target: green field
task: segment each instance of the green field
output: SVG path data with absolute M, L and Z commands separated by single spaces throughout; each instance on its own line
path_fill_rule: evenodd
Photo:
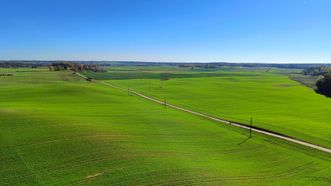
M 125 92 L 84 80 L 68 72 L 49 72 L 45 69 L 30 71 L 26 69 L 18 72 L 13 69 L 0 69 L 1 72 L 13 72 L 14 76 L 0 78 L 0 185 L 159 185 L 331 185 L 331 159 L 330 155 L 254 133 L 252 138 L 247 141 L 248 131 L 210 121 L 178 111 L 166 108 Z M 194 73 L 214 73 L 219 75 L 202 75 L 207 77 L 179 77 L 165 81 L 162 85 L 159 79 L 135 79 L 110 81 L 124 86 L 128 85 L 148 94 L 161 98 L 166 95 L 171 102 L 216 115 L 243 120 L 253 115 L 259 120 L 274 124 L 261 126 L 275 129 L 328 145 L 329 115 L 326 106 L 330 101 L 321 96 L 316 95 L 310 90 L 282 76 L 253 71 L 227 69 L 223 72 L 198 70 Z M 183 72 L 170 68 L 168 73 L 191 74 L 188 70 Z M 317 117 L 316 108 L 310 101 L 315 101 L 319 106 L 321 116 Z M 158 68 L 149 68 L 150 73 L 160 73 Z M 301 105 L 284 104 L 287 100 Z M 291 95 L 283 94 L 284 90 Z M 151 92 L 147 87 L 151 84 Z M 306 125 L 298 125 L 303 121 Z
M 118 72 L 116 68 L 112 69 L 106 73 L 87 73 L 87 75 L 103 80 L 107 80 L 113 84 L 129 88 L 164 101 L 165 97 L 168 102 L 203 113 L 231 120 L 248 124 L 251 117 L 253 117 L 254 125 L 300 139 L 306 141 L 331 148 L 331 99 L 315 93 L 312 89 L 308 88 L 297 82 L 290 79 L 289 75 L 300 72 L 299 70 L 277 69 L 266 70 L 265 68 L 250 69 L 225 67 L 218 69 L 214 69 L 204 72 L 199 69 L 191 70 L 191 71 L 173 67 L 172 71 L 172 75 L 167 75 L 169 70 L 164 71 L 162 68 L 149 69 L 145 71 L 138 70 L 134 73 L 149 73 L 151 77 L 159 77 L 142 79 L 133 77 L 120 79 L 112 77 L 116 74 L 122 73 L 124 78 L 131 74 L 132 69 L 130 66 L 131 71 L 124 71 Z M 182 77 L 178 78 L 178 74 L 190 74 L 188 78 Z M 166 75 L 169 79 L 162 82 L 161 78 Z M 193 77 L 203 72 L 204 77 Z

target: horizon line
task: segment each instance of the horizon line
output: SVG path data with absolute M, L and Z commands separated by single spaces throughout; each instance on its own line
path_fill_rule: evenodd
M 133 62 L 140 63 L 215 63 L 242 64 L 291 64 L 331 64 L 331 62 L 260 62 L 254 61 L 256 62 L 248 61 L 153 61 L 133 60 L 73 60 L 53 59 L 49 59 L 45 60 L 37 59 L 0 59 L 0 62 L 5 62 L 3 61 L 10 62 L 16 62 L 20 61 L 31 62 L 53 62 L 51 61 L 64 62 L 66 61 L 71 62 L 120 62 L 118 63 L 125 62 L 130 62 L 135 63 Z

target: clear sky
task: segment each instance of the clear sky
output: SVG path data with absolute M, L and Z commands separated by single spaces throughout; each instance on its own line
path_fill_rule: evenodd
M 77 60 L 128 60 L 151 61 L 191 61 L 268 62 L 331 62 L 331 0 L 0 0 L 0 59 Z

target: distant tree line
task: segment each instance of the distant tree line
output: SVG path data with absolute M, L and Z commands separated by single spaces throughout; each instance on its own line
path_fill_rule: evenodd
M 17 62 L 1 62 L 0 60 L 0 68 L 35 68 L 40 67 L 45 65 L 37 63 L 33 63 Z
M 68 69 L 73 71 L 76 72 L 86 71 L 101 72 L 105 71 L 103 68 L 95 64 L 83 64 L 68 62 L 56 62 L 58 63 L 53 63 L 48 65 L 49 70 L 52 71 L 57 71 L 68 70 Z
M 46 62 L 38 61 L 0 61 L 0 68 L 31 68 L 48 67 L 50 71 L 51 71 L 71 70 L 76 72 L 81 71 L 88 71 L 101 72 L 106 70 L 101 66 L 97 64 L 93 64 L 93 63 L 90 64 L 86 62 L 82 63 L 74 62 L 68 62 L 60 61 L 52 62 L 44 61 Z
M 132 61 L 65 61 L 67 62 L 61 61 L 38 61 L 16 60 L 0 60 L 0 67 L 13 67 L 17 66 L 18 67 L 47 66 L 53 63 L 74 63 L 79 64 L 90 65 L 94 64 L 100 66 L 179 66 L 183 67 L 188 66 L 199 66 L 209 68 L 214 68 L 223 66 L 238 67 L 265 67 L 286 68 L 305 69 L 309 67 L 320 66 L 327 66 L 331 67 L 331 64 L 318 64 L 314 63 L 308 64 L 286 64 L 264 63 L 244 63 L 246 62 L 241 63 L 221 62 L 210 62 L 206 63 L 190 62 L 154 62 Z
M 211 64 L 207 63 L 197 63 L 199 64 L 193 63 L 194 64 L 188 63 L 190 64 L 182 64 L 178 65 L 178 67 L 183 68 L 192 68 L 190 69 L 199 68 L 216 68 L 224 65 Z
M 314 67 L 309 67 L 303 70 L 303 74 L 306 75 L 319 76 L 323 76 L 329 74 L 331 71 L 331 67 L 325 66 L 312 66 Z

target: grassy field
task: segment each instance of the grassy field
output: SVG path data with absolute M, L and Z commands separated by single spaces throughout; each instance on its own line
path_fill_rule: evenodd
M 247 131 L 229 126 L 219 124 L 175 110 L 165 108 L 135 96 L 130 96 L 126 93 L 98 84 L 87 82 L 68 72 L 49 72 L 43 70 L 15 72 L 12 77 L 0 77 L 0 185 L 66 185 L 70 184 L 107 185 L 174 185 L 189 184 L 222 185 L 226 184 L 243 185 L 327 185 L 331 183 L 331 156 L 271 138 L 254 134 L 252 139 L 247 140 Z M 3 73 L 9 69 L 1 69 Z
M 297 82 L 290 79 L 289 75 L 300 72 L 299 70 L 258 68 L 258 69 L 224 67 L 220 69 L 208 69 L 203 72 L 199 69 L 190 70 L 177 68 L 173 67 L 172 70 L 160 68 L 146 68 L 147 70 L 138 69 L 133 73 L 151 74 L 147 78 L 141 79 L 134 75 L 128 78 L 133 70 L 131 66 L 129 71 L 124 71 L 124 66 L 119 73 L 115 67 L 108 72 L 96 74 L 92 73 L 87 74 L 98 79 L 107 80 L 112 83 L 123 87 L 127 87 L 162 100 L 166 98 L 168 102 L 210 115 L 248 124 L 251 117 L 253 117 L 254 125 L 260 127 L 271 130 L 300 139 L 327 147 L 331 147 L 331 99 L 315 93 L 312 89 L 304 86 Z M 122 74 L 123 79 L 113 78 L 115 73 L 118 78 Z M 178 77 L 178 74 L 184 74 L 188 77 Z M 162 79 L 166 74 L 168 79 L 163 81 Z
M 290 77 L 291 79 L 296 81 L 304 85 L 313 89 L 314 89 L 318 88 L 316 87 L 316 83 L 320 77 L 318 76 L 312 76 L 300 74 L 295 74 L 297 75 L 291 75 Z

